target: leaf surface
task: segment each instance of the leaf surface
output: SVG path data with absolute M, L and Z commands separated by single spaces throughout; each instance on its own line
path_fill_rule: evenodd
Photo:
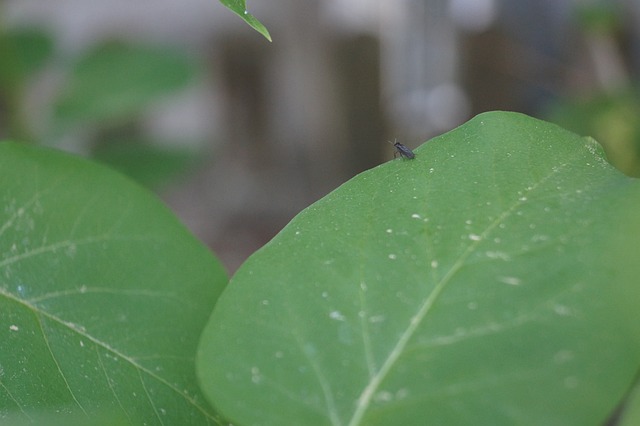
M 0 144 L 0 307 L 0 424 L 42 423 L 43 418 L 56 425 L 56 413 L 67 419 L 91 419 L 92 424 L 101 424 L 100 419 L 121 419 L 114 424 L 219 424 L 219 419 L 200 393 L 195 377 L 194 358 L 199 335 L 226 281 L 225 274 L 217 260 L 178 221 L 154 196 L 119 174 L 102 166 L 56 151 L 5 142 Z
M 396 159 L 356 177 L 298 215 L 276 238 L 250 258 L 238 271 L 220 299 L 203 336 L 197 360 L 200 379 L 209 398 L 225 415 L 241 424 L 367 425 L 480 424 L 505 425 L 601 425 L 623 396 L 640 364 L 639 309 L 624 301 L 637 294 L 638 254 L 618 256 L 620 250 L 639 245 L 629 234 L 627 207 L 640 205 L 639 181 L 621 175 L 606 162 L 596 141 L 576 136 L 555 126 L 515 113 L 486 113 L 416 149 L 416 160 Z

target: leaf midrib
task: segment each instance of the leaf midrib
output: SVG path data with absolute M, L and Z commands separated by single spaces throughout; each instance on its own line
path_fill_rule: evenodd
M 185 400 L 203 414 L 206 418 L 219 424 L 216 418 L 211 415 L 203 406 L 199 405 L 197 401 L 183 392 L 165 379 L 138 363 L 135 359 L 128 356 L 106 343 L 83 330 L 73 323 L 65 321 L 57 316 L 43 310 L 20 298 L 0 287 L 0 295 L 19 304 L 32 311 L 36 316 L 39 323 L 41 323 L 40 317 L 46 318 L 85 338 L 100 347 L 111 353 L 115 356 L 127 362 L 139 372 L 142 372 L 161 383 Z M 43 337 L 48 347 L 48 340 L 44 330 L 41 326 Z M 57 365 L 53 352 L 50 350 L 52 356 Z M 61 370 L 60 374 L 64 376 Z M 83 411 L 85 410 L 80 406 Z
M 491 232 L 513 214 L 518 208 L 528 201 L 519 197 L 515 203 L 507 209 L 491 223 L 486 228 L 480 235 L 479 240 L 474 240 L 458 258 L 447 272 L 437 284 L 412 318 L 408 326 L 378 371 L 371 379 L 358 398 L 356 409 L 347 426 L 356 426 L 360 424 L 369 407 L 373 397 L 380 385 L 392 369 L 416 331 L 442 292 L 463 265 L 465 261 L 487 237 Z M 564 163 L 560 166 L 552 168 L 551 172 L 534 184 L 528 192 L 534 191 L 568 164 Z

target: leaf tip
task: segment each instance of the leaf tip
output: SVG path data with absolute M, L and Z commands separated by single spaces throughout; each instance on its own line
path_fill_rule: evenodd
M 270 42 L 273 42 L 270 34 L 266 28 L 261 22 L 248 12 L 245 1 L 220 0 L 221 3 L 226 7 L 242 18 L 246 23 L 263 36 Z

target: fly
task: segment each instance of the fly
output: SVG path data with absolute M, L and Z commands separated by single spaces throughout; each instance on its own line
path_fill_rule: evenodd
M 394 154 L 394 158 L 399 154 L 401 155 L 399 156 L 409 159 L 414 159 L 415 155 L 412 150 L 407 147 L 404 145 L 396 141 L 394 141 L 393 146 L 395 147 L 396 151 Z

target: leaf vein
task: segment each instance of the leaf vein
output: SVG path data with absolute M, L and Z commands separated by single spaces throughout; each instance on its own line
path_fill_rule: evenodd
M 360 424 L 372 400 L 375 393 L 404 351 L 408 343 L 444 289 L 464 264 L 465 260 L 474 252 L 483 240 L 497 227 L 513 214 L 527 199 L 518 198 L 513 204 L 485 228 L 478 239 L 473 240 L 459 256 L 448 271 L 434 287 L 432 291 L 420 306 L 411 319 L 406 329 L 402 334 L 377 373 L 363 390 L 357 400 L 356 408 L 348 425 L 353 426 Z M 537 182 L 529 189 L 531 193 L 552 176 L 559 172 L 562 167 L 556 167 L 548 174 Z
M 174 392 L 179 395 L 200 412 L 207 418 L 212 420 L 218 422 L 210 413 L 193 398 L 176 387 L 165 379 L 137 362 L 135 358 L 126 355 L 115 348 L 88 333 L 72 323 L 67 322 L 56 316 L 40 309 L 38 307 L 18 298 L 4 289 L 0 287 L 0 294 L 24 306 L 37 314 L 41 329 L 42 325 L 40 319 L 40 315 L 63 326 L 101 347 L 115 356 L 120 358 L 132 365 L 136 369 L 161 383 Z
M 41 318 L 37 311 L 34 311 L 44 342 L 55 365 L 71 396 L 74 401 L 86 416 L 89 417 L 88 413 L 86 411 L 82 405 L 76 397 L 64 373 L 61 368 L 59 363 L 52 349 L 48 338 L 43 326 Z
M 164 426 L 164 422 L 163 422 L 159 412 L 154 401 L 149 392 L 142 376 L 140 370 L 137 370 L 141 385 L 150 404 L 160 424 Z
M 27 418 L 30 422 L 33 422 L 33 420 L 29 415 L 24 409 L 17 399 L 15 397 L 5 385 L 1 380 L 0 382 L 0 386 L 6 393 L 9 397 L 16 405 L 20 410 Z
M 100 367 L 103 372 L 108 386 L 110 390 L 117 402 L 121 409 L 125 414 L 129 422 L 133 424 L 133 422 L 128 412 L 123 405 L 114 388 L 111 382 L 111 380 L 105 367 L 97 345 L 94 344 L 94 349 L 95 347 L 98 362 Z

